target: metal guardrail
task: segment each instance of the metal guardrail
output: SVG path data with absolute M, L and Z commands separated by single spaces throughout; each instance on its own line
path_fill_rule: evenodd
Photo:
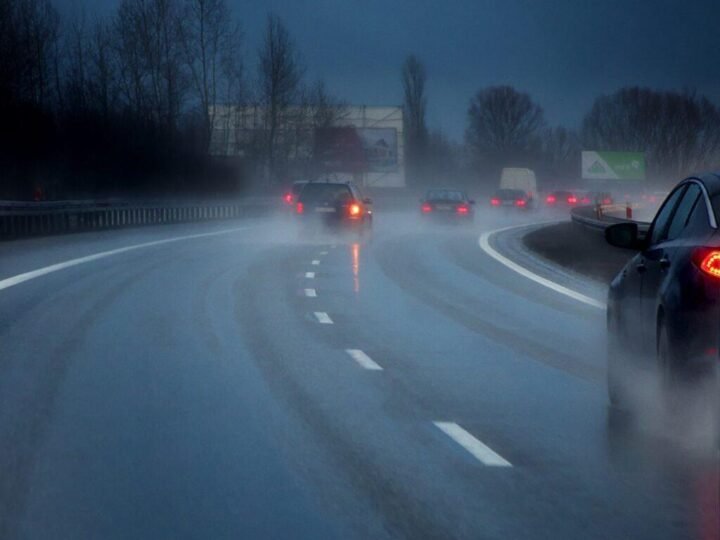
M 263 201 L 259 200 L 229 202 L 208 202 L 195 204 L 183 203 L 157 203 L 82 201 L 66 201 L 47 203 L 28 203 L 0 202 L 0 240 L 32 236 L 37 236 L 126 227 L 215 220 L 230 219 L 246 216 L 260 215 L 272 205 L 268 200 Z
M 575 207 L 571 211 L 571 220 L 576 223 L 586 228 L 598 231 L 603 231 L 608 226 L 617 223 L 637 223 L 640 233 L 646 233 L 650 226 L 650 222 L 639 221 L 631 219 L 607 215 L 606 211 L 625 208 L 621 205 L 611 205 L 609 206 L 597 205 Z

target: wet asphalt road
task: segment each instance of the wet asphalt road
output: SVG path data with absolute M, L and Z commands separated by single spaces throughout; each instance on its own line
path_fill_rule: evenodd
M 720 537 L 717 455 L 697 451 L 653 433 L 628 433 L 607 425 L 604 311 L 547 290 L 507 269 L 478 248 L 479 232 L 518 221 L 478 218 L 475 229 L 418 226 L 417 216 L 377 215 L 373 237 L 361 242 L 328 236 L 300 242 L 285 218 L 149 228 L 10 242 L 0 246 L 0 280 L 55 263 L 131 245 L 222 230 L 233 231 L 142 247 L 62 269 L 0 290 L 0 538 L 302 538 L 643 539 L 686 538 L 714 540 Z M 493 236 L 493 245 L 502 252 L 518 251 L 518 230 Z

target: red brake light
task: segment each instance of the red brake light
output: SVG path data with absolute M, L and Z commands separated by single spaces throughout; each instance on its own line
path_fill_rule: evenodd
M 492 198 L 491 201 L 491 205 L 496 206 L 500 206 L 501 202 L 502 201 L 498 198 Z
M 568 196 L 567 201 L 570 204 L 576 204 L 577 202 L 577 198 L 574 196 Z
M 590 204 L 591 201 L 589 197 L 583 197 L 581 201 L 582 204 Z
M 284 195 L 284 201 L 288 204 L 292 204 L 293 202 L 293 194 L 289 192 Z
M 606 199 L 603 199 L 602 204 L 608 205 L 612 204 L 612 199 L 608 198 L 604 198 Z
M 361 206 L 359 204 L 355 203 L 351 203 L 348 208 L 348 211 L 350 215 L 356 217 L 360 215 L 362 210 Z
M 421 211 L 424 213 L 428 213 L 432 211 L 432 207 L 431 205 L 427 203 L 423 203 L 421 207 Z
M 526 205 L 526 201 L 523 199 L 518 199 L 515 201 L 515 205 L 519 207 L 525 207 Z
M 546 198 L 546 202 L 549 204 L 554 204 L 556 201 L 556 197 L 553 195 L 548 195 Z
M 461 205 L 457 206 L 457 213 L 462 214 L 467 214 L 469 211 L 469 207 L 465 205 Z
M 304 206 L 302 202 L 298 202 L 296 205 L 296 212 L 299 214 L 303 214 L 304 210 Z
M 700 248 L 693 253 L 692 260 L 701 271 L 715 278 L 720 278 L 720 250 L 704 248 Z

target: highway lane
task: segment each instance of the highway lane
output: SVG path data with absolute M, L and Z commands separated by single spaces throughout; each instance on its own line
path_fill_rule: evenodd
M 220 224 L 176 226 L 17 242 L 0 246 L 0 279 L 61 261 L 139 243 L 241 227 L 248 229 L 142 248 L 65 269 L 0 291 L 0 538 L 140 537 L 227 538 L 716 538 L 718 520 L 717 459 L 655 434 L 631 434 L 607 427 L 604 382 L 604 312 L 545 289 L 507 269 L 478 248 L 478 233 L 516 220 L 479 218 L 477 229 L 423 228 L 411 215 L 378 214 L 373 239 L 363 242 L 327 237 L 299 242 L 285 220 L 263 219 Z M 496 237 L 495 246 L 505 250 L 504 237 Z

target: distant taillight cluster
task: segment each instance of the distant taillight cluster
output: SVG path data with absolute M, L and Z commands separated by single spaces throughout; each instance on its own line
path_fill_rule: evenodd
M 501 204 L 501 200 L 498 198 L 495 197 L 491 199 L 491 205 L 494 206 L 500 206 Z
M 432 207 L 431 205 L 427 203 L 423 203 L 421 207 L 421 211 L 424 213 L 429 213 L 432 211 Z

